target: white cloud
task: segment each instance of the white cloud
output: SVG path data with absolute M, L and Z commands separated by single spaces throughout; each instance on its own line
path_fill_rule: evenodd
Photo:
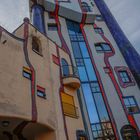
M 29 17 L 29 12 L 27 11 L 29 11 L 28 7 L 29 7 L 28 5 L 29 1 L 27 0 L 1 0 L 0 9 L 0 25 L 2 26 L 11 32 L 16 28 L 23 22 L 23 18 L 25 17 Z
M 111 11 L 120 25 L 126 35 L 138 52 L 140 53 L 140 26 L 139 28 L 140 24 L 140 0 L 105 0 L 105 1 L 109 7 Z

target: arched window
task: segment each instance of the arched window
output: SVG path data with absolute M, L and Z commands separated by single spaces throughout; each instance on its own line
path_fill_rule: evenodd
M 42 55 L 42 50 L 40 42 L 38 38 L 36 37 L 32 37 L 32 49 L 36 52 Z
M 61 60 L 62 68 L 63 76 L 69 76 L 70 72 L 69 71 L 69 67 L 67 62 L 63 57 Z
M 85 12 L 92 12 L 91 8 L 86 2 L 82 2 L 81 4 L 82 8 L 82 11 Z
M 121 133 L 123 140 L 139 140 L 139 139 L 136 129 L 134 128 L 130 125 L 126 125 L 122 127 L 121 132 Z

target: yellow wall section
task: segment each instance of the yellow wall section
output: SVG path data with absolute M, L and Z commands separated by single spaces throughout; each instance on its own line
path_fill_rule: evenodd
M 65 93 L 61 93 L 62 101 L 62 102 L 67 103 L 73 105 L 74 105 L 74 101 L 73 96 L 71 96 Z

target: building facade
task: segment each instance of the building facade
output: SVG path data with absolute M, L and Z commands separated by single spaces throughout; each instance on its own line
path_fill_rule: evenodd
M 110 28 L 114 25 L 109 24 L 110 19 L 112 22 L 111 16 L 107 13 L 110 18 L 109 21 L 104 12 L 110 12 L 103 8 L 107 5 L 103 1 L 83 0 L 34 0 L 29 1 L 30 9 L 30 20 L 25 17 L 23 24 L 16 29 L 13 33 L 10 33 L 0 26 L 0 95 L 0 139 L 3 140 L 140 140 L 140 99 L 139 76 L 139 57 L 134 49 L 131 53 L 132 46 L 124 45 L 129 42 L 127 39 L 120 43 L 118 38 L 121 32 L 115 34 Z M 126 51 L 122 48 L 123 44 Z M 137 60 L 135 65 L 134 59 Z

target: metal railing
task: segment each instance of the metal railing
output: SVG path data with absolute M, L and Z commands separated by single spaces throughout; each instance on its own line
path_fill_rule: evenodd
M 79 77 L 78 74 L 78 69 L 75 67 L 71 65 L 63 65 L 62 67 L 61 65 L 62 75 L 64 77 Z
M 75 118 L 78 118 L 79 116 L 78 111 L 78 107 L 77 107 L 73 105 L 68 103 L 62 102 L 64 114 L 67 116 Z

